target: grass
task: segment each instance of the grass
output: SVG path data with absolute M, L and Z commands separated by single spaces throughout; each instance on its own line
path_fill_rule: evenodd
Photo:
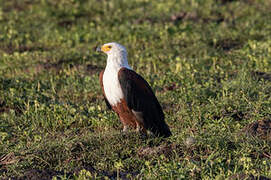
M 80 0 L 38 1 L 22 0 L 0 1 L 0 161 L 0 179 L 28 179 L 32 178 L 57 179 L 119 178 L 138 179 L 240 179 L 266 177 L 271 178 L 271 95 L 271 0 L 205 0 L 181 0 L 177 1 L 119 0 L 110 1 Z M 116 115 L 106 109 L 98 81 L 98 74 L 105 67 L 106 57 L 95 52 L 95 46 L 116 40 L 128 48 L 130 65 L 150 83 L 163 107 L 167 121 L 174 135 L 166 140 L 153 137 L 145 139 L 133 132 L 123 135 L 121 131 L 121 125 Z

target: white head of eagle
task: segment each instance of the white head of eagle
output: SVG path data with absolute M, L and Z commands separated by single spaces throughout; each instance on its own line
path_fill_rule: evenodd
M 108 43 L 101 46 L 100 50 L 106 54 L 107 54 L 108 58 L 107 59 L 107 64 L 111 64 L 117 66 L 124 67 L 128 67 L 130 68 L 128 64 L 127 56 L 127 52 L 125 47 L 115 42 L 110 42 L 112 43 Z
M 134 71 L 131 68 L 128 63 L 127 56 L 127 52 L 125 47 L 115 42 L 111 42 L 103 45 L 96 50 L 101 51 L 107 54 L 107 62 L 105 70 L 100 73 L 100 83 L 106 103 L 109 108 L 114 110 L 118 115 L 123 125 L 123 131 L 126 131 L 130 127 L 137 129 L 137 130 L 146 134 L 147 130 L 158 136 L 167 137 L 171 135 L 170 130 L 164 119 L 164 114 L 162 109 L 155 95 L 146 80 Z

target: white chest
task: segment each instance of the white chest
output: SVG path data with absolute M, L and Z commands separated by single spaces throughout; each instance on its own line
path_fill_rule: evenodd
M 121 88 L 118 78 L 118 73 L 119 69 L 107 68 L 106 68 L 103 75 L 103 81 L 104 91 L 107 99 L 111 105 L 115 105 L 124 97 Z

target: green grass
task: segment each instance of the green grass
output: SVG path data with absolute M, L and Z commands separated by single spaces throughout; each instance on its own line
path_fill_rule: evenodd
M 46 1 L 32 0 L 0 0 L 0 179 L 12 178 L 79 179 L 97 178 L 166 179 L 217 179 L 234 178 L 238 179 L 263 176 L 271 178 L 271 132 L 266 132 L 268 137 L 250 135 L 242 130 L 251 123 L 271 119 L 271 0 L 265 0 L 192 0 L 159 1 L 139 0 L 117 0 L 109 1 L 87 0 L 50 0 Z M 99 72 L 105 67 L 106 57 L 95 52 L 95 46 L 114 41 L 127 46 L 130 65 L 150 83 L 162 105 L 173 136 L 164 141 L 154 137 L 144 139 L 134 132 L 123 135 L 121 131 L 121 123 L 113 112 L 106 110 L 98 80 Z M 261 127 L 265 131 L 269 127 Z

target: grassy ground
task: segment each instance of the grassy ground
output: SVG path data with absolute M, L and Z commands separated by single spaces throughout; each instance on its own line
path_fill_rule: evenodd
M 196 0 L 155 1 L 143 0 L 61 0 L 57 1 L 51 0 L 44 1 L 34 0 L 0 0 L 0 179 L 11 177 L 15 179 L 35 178 L 85 179 L 92 177 L 151 179 L 223 179 L 227 178 L 242 179 L 263 176 L 271 178 L 271 16 L 271 0 L 208 0 L 204 1 Z M 98 74 L 105 66 L 107 58 L 94 52 L 95 46 L 112 41 L 119 42 L 127 47 L 130 65 L 150 83 L 163 107 L 167 121 L 173 133 L 172 137 L 164 141 L 153 137 L 145 139 L 132 132 L 125 135 L 121 134 L 121 125 L 116 115 L 106 109 L 98 82 Z

